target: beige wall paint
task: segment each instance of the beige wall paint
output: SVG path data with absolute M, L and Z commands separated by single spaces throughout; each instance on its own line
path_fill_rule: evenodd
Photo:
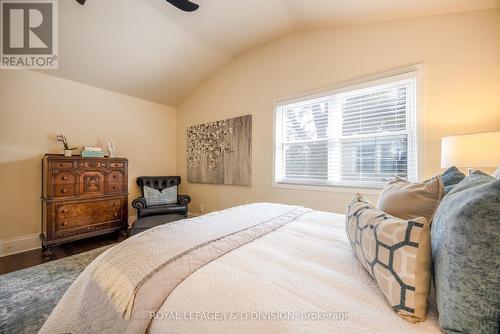
M 278 99 L 417 63 L 424 63 L 423 121 L 424 135 L 422 139 L 424 160 L 421 178 L 440 173 L 440 139 L 444 136 L 471 132 L 500 131 L 500 10 L 497 9 L 352 27 L 334 30 L 313 31 L 292 35 L 261 47 L 241 56 L 204 84 L 188 99 L 177 108 L 177 172 L 182 176 L 186 176 L 186 128 L 190 125 L 247 114 L 253 114 L 253 186 L 245 187 L 183 183 L 183 191 L 193 196 L 192 211 L 199 211 L 200 205 L 210 211 L 255 201 L 267 201 L 299 204 L 322 210 L 344 213 L 347 202 L 354 196 L 350 193 L 323 192 L 272 188 L 272 146 L 273 102 Z M 369 199 L 375 201 L 377 196 L 371 195 Z
M 353 193 L 325 192 L 272 188 L 272 132 L 273 104 L 275 100 L 417 63 L 424 63 L 424 135 L 422 139 L 425 160 L 422 178 L 439 172 L 439 143 L 442 136 L 469 132 L 500 131 L 500 9 L 329 30 L 321 30 L 295 34 L 258 48 L 241 56 L 204 84 L 178 108 L 177 117 L 173 108 L 34 72 L 24 71 L 0 71 L 0 241 L 40 232 L 40 161 L 43 154 L 60 152 L 60 146 L 50 137 L 59 132 L 67 134 L 74 145 L 94 144 L 104 146 L 111 137 L 117 142 L 119 154 L 130 159 L 129 179 L 130 201 L 139 194 L 134 184 L 135 177 L 142 174 L 180 174 L 186 181 L 186 127 L 194 124 L 247 114 L 253 114 L 253 186 L 249 187 L 191 184 L 184 181 L 182 191 L 193 196 L 192 210 L 197 212 L 202 204 L 207 212 L 243 203 L 265 201 L 299 204 L 322 210 L 343 212 Z
M 67 134 L 71 145 L 97 145 L 105 147 L 108 140 L 112 139 L 117 143 L 118 155 L 129 159 L 129 203 L 138 195 L 138 189 L 135 183 L 135 178 L 140 175 L 168 175 L 175 172 L 175 163 L 176 139 L 175 134 L 176 116 L 174 108 L 123 95 L 39 73 L 27 71 L 0 71 L 0 241 L 26 235 L 40 233 L 41 208 L 40 204 L 41 182 L 41 159 L 44 153 L 61 153 L 60 143 L 54 142 L 53 137 L 56 133 Z M 130 206 L 129 215 L 136 214 Z

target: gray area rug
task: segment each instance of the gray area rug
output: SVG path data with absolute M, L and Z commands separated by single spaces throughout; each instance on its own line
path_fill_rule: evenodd
M 112 245 L 108 245 L 90 251 L 65 258 L 49 262 L 0 276 L 0 334 L 23 333 L 29 334 L 38 332 L 67 289 L 89 263 Z

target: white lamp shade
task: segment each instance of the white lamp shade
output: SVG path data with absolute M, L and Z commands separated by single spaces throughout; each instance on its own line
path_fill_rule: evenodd
M 441 168 L 447 168 L 453 166 L 466 168 L 493 167 L 500 166 L 500 132 L 490 132 L 486 133 L 482 133 L 454 136 L 442 138 L 441 147 Z

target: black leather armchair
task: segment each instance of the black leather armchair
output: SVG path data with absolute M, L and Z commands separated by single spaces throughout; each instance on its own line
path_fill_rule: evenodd
M 192 201 L 189 195 L 178 195 L 177 199 L 177 203 L 164 205 L 152 206 L 147 206 L 144 196 L 144 185 L 161 191 L 166 188 L 174 186 L 178 187 L 181 182 L 180 176 L 149 176 L 147 177 L 138 177 L 136 181 L 141 190 L 142 196 L 136 199 L 132 202 L 132 206 L 137 210 L 137 219 L 148 216 L 171 214 L 178 214 L 187 216 L 188 208 L 188 204 Z

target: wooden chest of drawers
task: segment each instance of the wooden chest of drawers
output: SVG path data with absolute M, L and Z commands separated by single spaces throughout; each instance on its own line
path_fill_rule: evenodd
M 127 228 L 128 214 L 128 159 L 114 158 L 98 158 L 66 157 L 59 155 L 44 155 L 42 171 L 42 232 L 40 236 L 44 249 L 48 251 L 50 245 L 62 243 L 96 235 L 108 233 Z

